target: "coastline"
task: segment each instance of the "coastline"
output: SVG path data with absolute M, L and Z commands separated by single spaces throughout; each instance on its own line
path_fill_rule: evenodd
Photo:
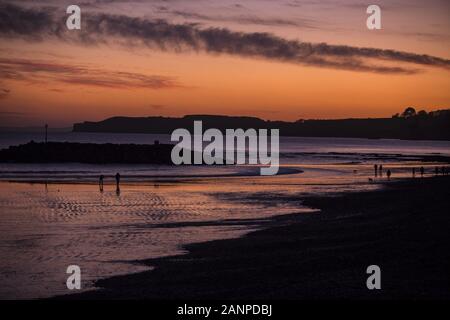
M 103 279 L 95 282 L 99 290 L 57 297 L 56 299 L 265 299 L 448 299 L 450 295 L 450 233 L 450 217 L 445 209 L 450 193 L 450 177 L 434 177 L 395 181 L 385 184 L 382 190 L 348 193 L 336 197 L 322 196 L 302 198 L 304 206 L 322 210 L 317 214 L 295 214 L 276 217 L 264 226 L 263 230 L 252 232 L 241 238 L 215 241 L 188 245 L 183 248 L 189 252 L 183 255 L 146 260 L 137 262 L 156 268 L 149 271 Z M 379 265 L 382 272 L 382 290 L 371 291 L 366 288 L 366 267 L 373 264 Z

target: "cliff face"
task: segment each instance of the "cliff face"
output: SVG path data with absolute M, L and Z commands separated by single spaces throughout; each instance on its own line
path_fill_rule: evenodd
M 450 110 L 441 110 L 430 114 L 413 116 L 405 118 L 401 117 L 372 119 L 313 120 L 305 120 L 293 122 L 275 121 L 265 121 L 261 119 L 252 117 L 232 117 L 224 116 L 192 115 L 181 118 L 153 117 L 140 118 L 122 117 L 114 117 L 98 122 L 86 122 L 74 124 L 73 131 L 80 132 L 141 133 L 171 134 L 176 128 L 185 128 L 192 131 L 194 120 L 202 120 L 204 129 L 215 128 L 222 130 L 240 128 L 244 129 L 253 128 L 258 129 L 269 128 L 280 129 L 280 134 L 286 136 L 325 137 L 383 138 L 403 139 L 440 140 L 450 140 Z
M 206 116 L 204 115 L 190 115 L 182 118 L 154 117 L 139 118 L 125 117 L 114 117 L 98 122 L 86 122 L 74 124 L 73 131 L 80 132 L 106 132 L 129 133 L 169 133 L 178 128 L 183 128 L 192 129 L 194 120 L 202 120 L 204 129 L 211 128 L 225 129 L 228 128 L 263 128 L 267 126 L 265 121 L 257 118 L 249 117 Z

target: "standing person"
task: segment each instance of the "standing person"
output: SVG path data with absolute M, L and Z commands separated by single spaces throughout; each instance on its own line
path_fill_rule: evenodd
M 389 181 L 391 176 L 391 171 L 389 168 L 387 171 L 387 177 Z
M 116 183 L 116 192 L 120 192 L 120 173 L 116 173 L 115 177 Z
M 383 166 L 381 165 L 379 165 L 379 173 L 381 177 L 382 175 Z
M 416 169 L 414 166 L 412 169 L 412 174 L 413 178 L 415 178 L 416 170 Z
M 99 180 L 99 184 L 100 192 L 103 192 L 104 180 L 104 175 L 100 175 Z
M 420 169 L 421 177 L 423 177 L 424 173 L 424 169 L 423 165 Z
M 375 177 L 379 176 L 378 175 L 378 166 L 376 163 L 374 166 Z

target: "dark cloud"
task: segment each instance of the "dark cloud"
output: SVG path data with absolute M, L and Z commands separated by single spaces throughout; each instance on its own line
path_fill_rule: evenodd
M 20 59 L 4 59 L 0 58 L 0 76 L 4 79 L 26 81 L 36 83 L 46 81 L 52 81 L 89 86 L 120 88 L 137 88 L 162 89 L 180 87 L 180 84 L 174 78 L 156 75 L 146 75 L 137 73 L 110 71 L 83 66 L 67 65 L 43 61 L 28 60 Z
M 224 28 L 200 28 L 194 24 L 172 24 L 162 20 L 152 20 L 121 15 L 101 14 L 84 14 L 81 31 L 67 31 L 63 20 L 56 22 L 51 11 L 44 12 L 32 9 L 27 10 L 11 5 L 4 6 L 0 6 L 0 17 L 8 17 L 7 22 L 0 22 L 0 35 L 7 36 L 16 35 L 38 38 L 51 35 L 66 41 L 76 41 L 86 44 L 109 43 L 117 41 L 135 45 L 143 45 L 161 50 L 206 52 L 212 54 L 224 54 L 264 59 L 311 66 L 368 72 L 410 74 L 418 72 L 416 68 L 401 66 L 396 65 L 401 63 L 439 67 L 449 70 L 450 66 L 450 60 L 427 55 L 423 55 L 393 50 L 388 50 L 373 48 L 363 48 L 341 45 L 332 45 L 325 43 L 311 43 L 285 39 L 268 33 L 251 33 L 237 32 Z M 28 16 L 27 27 L 21 27 L 14 21 L 14 15 L 21 19 Z M 45 23 L 39 21 L 41 17 Z
M 52 30 L 55 26 L 53 15 L 53 9 L 47 8 L 37 8 L 29 9 L 10 4 L 0 3 L 0 33 L 4 36 L 22 36 L 36 38 L 36 40 L 41 39 L 47 35 L 55 34 Z
M 330 45 L 325 43 L 315 44 L 293 40 L 289 40 L 266 33 L 248 33 L 231 31 L 224 28 L 214 28 L 200 29 L 194 25 L 186 24 L 174 25 L 162 20 L 154 21 L 115 15 L 96 15 L 87 18 L 84 40 L 93 43 L 100 41 L 106 37 L 116 37 L 129 40 L 133 39 L 150 47 L 157 47 L 163 50 L 174 50 L 179 51 L 188 50 L 203 51 L 215 54 L 226 54 L 261 58 L 299 64 L 342 69 L 386 73 L 415 73 L 414 69 L 407 69 L 396 66 L 372 65 L 363 59 L 367 58 L 397 62 L 403 62 L 449 68 L 450 61 L 435 57 L 391 50 Z
M 59 80 L 66 83 L 82 85 L 115 88 L 138 88 L 161 89 L 180 87 L 173 79 L 160 76 L 150 76 L 128 73 L 127 74 L 121 73 L 110 73 L 105 74 L 108 76 L 97 77 L 99 76 L 71 76 Z

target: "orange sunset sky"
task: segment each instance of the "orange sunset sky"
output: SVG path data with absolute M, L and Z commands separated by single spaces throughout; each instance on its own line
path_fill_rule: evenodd
M 429 110 L 450 108 L 450 2 L 446 0 L 346 1 L 299 1 L 291 0 L 205 1 L 201 0 L 167 1 L 83 1 L 79 3 L 82 13 L 81 30 L 65 30 L 66 7 L 77 2 L 53 1 L 2 1 L 0 5 L 0 126 L 30 126 L 48 123 L 52 126 L 64 127 L 85 120 L 94 121 L 117 115 L 130 116 L 179 116 L 190 114 L 248 115 L 275 120 L 292 120 L 308 118 L 388 117 L 408 106 Z M 366 7 L 377 3 L 382 9 L 382 30 L 368 30 L 366 26 Z

